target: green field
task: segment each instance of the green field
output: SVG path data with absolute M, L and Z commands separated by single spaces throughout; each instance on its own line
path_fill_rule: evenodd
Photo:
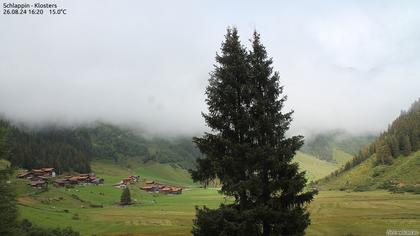
M 299 165 L 301 169 L 306 171 L 306 177 L 307 177 L 309 181 L 314 180 L 316 180 L 326 176 L 340 167 L 337 164 L 323 160 L 318 159 L 311 155 L 304 153 L 300 152 L 299 151 L 293 160 L 300 164 Z
M 49 191 L 40 193 L 33 189 L 26 186 L 26 180 L 14 180 L 19 193 L 19 209 L 21 218 L 26 218 L 38 225 L 45 227 L 58 227 L 70 226 L 84 235 L 190 235 L 196 205 L 206 205 L 211 208 L 216 207 L 222 202 L 229 201 L 219 194 L 217 189 L 205 189 L 192 185 L 187 172 L 179 167 L 163 164 L 149 164 L 131 169 L 106 162 L 94 162 L 92 166 L 98 176 L 105 178 L 105 184 L 101 186 L 78 186 L 72 189 L 50 187 Z M 307 231 L 307 235 L 384 235 L 385 229 L 415 229 L 420 230 L 420 195 L 408 194 L 392 194 L 382 191 L 375 191 L 359 193 L 349 193 L 342 191 L 321 191 L 309 208 L 311 213 L 312 224 Z M 168 195 L 147 193 L 138 189 L 142 183 L 130 186 L 132 197 L 137 203 L 123 208 L 117 204 L 122 190 L 110 186 L 129 174 L 138 174 L 146 179 L 159 180 L 178 185 L 187 186 L 182 195 Z M 104 208 L 96 208 L 102 204 Z
M 307 231 L 307 235 L 321 236 L 322 235 L 356 235 L 365 236 L 386 235 L 386 229 L 408 229 L 420 231 L 420 195 L 408 194 L 393 194 L 384 191 L 352 192 L 348 193 L 343 191 L 321 191 L 314 201 L 310 206 L 312 224 Z
M 215 189 L 203 189 L 193 184 L 187 171 L 175 165 L 151 163 L 131 169 L 116 165 L 111 162 L 93 162 L 92 167 L 97 176 L 105 179 L 105 184 L 101 186 L 87 185 L 68 189 L 64 188 L 56 188 L 51 186 L 47 192 L 41 192 L 26 185 L 28 181 L 18 179 L 14 180 L 17 186 L 20 217 L 29 219 L 36 224 L 45 227 L 70 226 L 84 235 L 110 235 L 122 232 L 135 232 L 141 235 L 176 235 L 188 233 L 191 228 L 195 205 L 206 205 L 210 207 L 216 207 L 225 200 Z M 127 207 L 122 207 L 117 204 L 119 200 L 122 190 L 111 186 L 123 178 L 136 173 L 142 177 L 140 183 L 130 186 L 132 199 L 137 203 Z M 147 193 L 138 189 L 147 180 L 153 180 L 174 185 L 185 187 L 182 195 L 168 195 Z M 97 207 L 102 204 L 103 208 Z

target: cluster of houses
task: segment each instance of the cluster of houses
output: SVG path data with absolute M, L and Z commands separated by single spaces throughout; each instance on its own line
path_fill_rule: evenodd
M 87 184 L 95 184 L 97 185 L 102 184 L 104 183 L 104 179 L 96 177 L 94 173 L 89 173 L 87 174 L 81 174 L 73 176 L 65 176 L 64 178 L 56 179 L 54 181 L 54 186 L 57 187 L 64 187 L 68 185 Z
M 140 178 L 140 176 L 128 176 L 128 177 L 123 179 L 118 183 L 117 183 L 112 186 L 119 188 L 124 188 L 128 185 L 130 184 L 134 184 L 138 182 Z
M 47 168 L 33 169 L 29 171 L 26 171 L 17 175 L 17 178 L 27 179 L 31 182 L 28 184 L 35 188 L 43 188 L 48 186 L 48 179 L 56 176 L 56 174 L 54 170 L 54 168 L 49 167 Z
M 168 185 L 161 184 L 154 181 L 146 181 L 146 185 L 140 188 L 141 189 L 147 192 L 161 193 L 168 194 L 181 194 L 182 192 L 182 188 Z
M 35 188 L 41 188 L 48 187 L 48 179 L 56 177 L 56 172 L 55 174 L 54 168 L 41 168 L 39 169 L 33 169 L 29 171 L 26 171 L 17 175 L 17 178 L 22 178 L 30 180 L 29 186 L 30 185 Z M 63 178 L 55 179 L 52 184 L 56 187 L 63 187 L 68 185 L 72 185 L 88 183 L 95 184 L 103 184 L 104 179 L 98 178 L 92 173 L 87 174 L 81 174 L 74 176 L 66 176 Z
M 56 177 L 56 172 L 55 174 L 54 168 L 42 168 L 38 169 L 33 169 L 29 171 L 26 171 L 17 175 L 17 178 L 24 178 L 30 180 L 29 186 L 30 185 L 35 188 L 41 188 L 48 187 L 48 180 L 51 178 Z M 98 185 L 104 183 L 104 179 L 96 177 L 94 173 L 90 173 L 86 174 L 82 174 L 71 176 L 65 176 L 61 178 L 58 178 L 53 181 L 53 185 L 56 187 L 64 187 L 69 185 L 86 184 L 94 184 Z M 182 188 L 163 184 L 153 181 L 146 181 L 145 186 L 139 188 L 147 192 L 159 193 L 170 194 L 182 194 Z M 123 179 L 118 183 L 112 186 L 124 189 L 128 184 L 134 184 L 139 182 L 140 176 L 129 176 Z

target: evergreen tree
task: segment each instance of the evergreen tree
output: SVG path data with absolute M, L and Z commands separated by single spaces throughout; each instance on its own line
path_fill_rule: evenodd
M 131 204 L 131 196 L 130 191 L 128 187 L 126 187 L 125 189 L 124 187 L 122 194 L 121 193 L 120 203 L 123 205 L 127 205 Z
M 376 163 L 378 164 L 385 165 L 392 164 L 392 162 L 391 151 L 388 145 L 383 141 L 377 143 L 376 152 L 376 159 L 377 157 Z
M 401 153 L 406 156 L 408 156 L 411 152 L 412 151 L 411 144 L 410 140 L 408 135 L 405 135 L 401 137 L 400 145 Z
M 400 155 L 399 144 L 398 139 L 394 136 L 389 136 L 387 139 L 387 143 L 390 148 L 391 153 L 394 158 L 398 157 Z
M 197 160 L 197 170 L 191 172 L 194 180 L 206 183 L 218 177 L 222 185 L 221 192 L 236 199 L 233 204 L 223 205 L 217 210 L 198 209 L 193 231 L 193 235 L 302 235 L 310 222 L 306 206 L 313 198 L 314 192 L 303 192 L 306 182 L 304 172 L 298 172 L 298 165 L 292 162 L 295 153 L 303 144 L 302 136 L 285 137 L 285 133 L 289 128 L 292 112 L 283 113 L 282 110 L 286 97 L 282 95 L 283 88 L 279 83 L 279 74 L 273 71 L 272 62 L 260 40 L 259 34 L 255 33 L 252 42 L 252 51 L 247 53 L 240 42 L 236 28 L 228 29 L 225 41 L 222 46 L 222 54 L 216 56 L 217 64 L 206 91 L 209 113 L 203 115 L 207 124 L 214 132 L 206 134 L 201 138 L 193 139 L 205 157 Z

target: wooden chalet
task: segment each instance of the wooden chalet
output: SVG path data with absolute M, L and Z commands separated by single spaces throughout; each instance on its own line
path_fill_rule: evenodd
M 70 181 L 67 179 L 55 179 L 53 185 L 56 187 L 65 187 L 65 186 L 70 184 Z
M 47 168 L 33 169 L 30 171 L 26 171 L 17 175 L 17 178 L 21 178 L 34 179 L 42 177 L 45 178 L 51 177 L 55 177 L 56 174 L 55 173 L 54 168 L 50 167 Z
M 41 188 L 46 187 L 48 186 L 48 182 L 43 180 L 34 180 L 36 181 L 32 181 L 28 184 L 32 186 L 30 187 L 37 188 Z
M 81 174 L 74 176 L 64 176 L 66 177 L 60 179 L 56 179 L 54 182 L 54 186 L 59 187 L 63 187 L 67 185 L 86 184 L 96 184 L 96 185 L 105 183 L 104 182 L 104 179 L 100 178 L 98 178 L 92 173 L 88 174 Z
M 122 187 L 126 187 L 126 185 L 131 184 L 137 183 L 139 181 L 140 177 L 141 176 L 129 176 L 129 177 L 122 179 L 120 182 L 113 185 L 115 187 L 121 188 Z
M 140 188 L 141 189 L 147 192 L 157 192 L 165 194 L 181 194 L 182 192 L 182 188 L 173 186 L 160 184 L 154 181 L 146 181 L 146 185 Z

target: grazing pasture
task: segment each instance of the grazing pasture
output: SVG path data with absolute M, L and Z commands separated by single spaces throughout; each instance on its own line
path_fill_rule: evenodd
M 45 227 L 60 227 L 69 226 L 85 235 L 190 235 L 196 205 L 206 205 L 211 208 L 217 207 L 220 203 L 230 201 L 219 194 L 216 188 L 204 189 L 192 184 L 191 180 L 183 177 L 189 175 L 183 169 L 168 165 L 156 164 L 150 164 L 131 169 L 125 168 L 107 162 L 94 162 L 93 168 L 97 175 L 105 179 L 105 184 L 101 186 L 89 185 L 70 188 L 60 188 L 50 187 L 49 191 L 43 192 L 27 187 L 25 180 L 17 179 L 13 181 L 17 185 L 20 217 L 29 219 L 36 224 Z M 311 214 L 312 224 L 307 230 L 307 235 L 385 235 L 386 229 L 415 229 L 420 231 L 420 195 L 410 194 L 393 194 L 383 191 L 357 192 L 331 191 L 321 191 L 309 208 Z M 182 195 L 167 195 L 143 192 L 139 188 L 147 180 L 157 180 L 165 183 L 185 186 Z M 142 177 L 140 182 L 129 186 L 134 204 L 129 206 L 120 206 L 118 203 L 122 190 L 111 186 L 122 178 L 132 174 L 138 174 Z

